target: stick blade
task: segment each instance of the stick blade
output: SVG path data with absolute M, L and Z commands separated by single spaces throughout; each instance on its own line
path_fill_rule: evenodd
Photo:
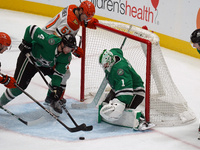
M 43 116 L 37 119 L 32 121 L 28 121 L 27 124 L 27 126 L 33 126 L 41 123 L 45 121 L 45 117 Z
M 88 104 L 82 103 L 72 103 L 71 106 L 73 109 L 84 109 L 91 108 L 95 108 L 96 106 L 94 102 L 92 102 Z

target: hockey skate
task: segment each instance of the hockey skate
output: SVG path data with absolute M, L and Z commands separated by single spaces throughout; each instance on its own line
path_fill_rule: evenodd
M 139 130 L 140 131 L 147 130 L 154 127 L 156 125 L 150 122 L 147 122 L 145 118 L 144 113 L 139 111 L 135 111 L 134 113 L 136 114 L 134 114 L 135 118 L 134 125 L 133 126 L 133 130 Z
M 138 130 L 143 131 L 143 130 L 147 130 L 154 127 L 156 125 L 150 122 L 147 122 L 144 118 L 140 118 L 140 122 L 138 128 Z
M 44 103 L 42 104 L 49 106 L 50 106 L 51 102 L 52 102 L 52 98 L 49 96 L 47 96 Z M 63 105 L 65 108 L 66 104 L 66 101 L 67 103 L 66 99 L 63 98 L 59 100 L 62 107 Z
M 52 113 L 58 117 L 60 116 L 61 113 L 62 115 L 62 106 L 60 102 L 60 100 L 56 101 L 53 101 L 50 105 L 50 110 Z

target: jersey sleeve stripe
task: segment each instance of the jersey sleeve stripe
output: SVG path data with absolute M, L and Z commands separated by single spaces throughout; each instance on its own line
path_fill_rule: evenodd
M 29 30 L 31 38 L 33 39 L 34 34 L 37 28 L 38 28 L 37 25 L 32 25 L 30 28 L 30 32 Z
M 124 88 L 126 89 L 119 90 L 115 92 L 116 96 L 117 97 L 121 95 L 133 95 L 133 88 Z
M 46 26 L 46 30 L 47 29 L 54 25 L 60 17 L 60 15 L 59 13 L 55 20 Z

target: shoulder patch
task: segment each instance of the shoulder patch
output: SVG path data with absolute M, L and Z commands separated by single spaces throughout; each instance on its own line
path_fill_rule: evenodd
M 117 74 L 121 76 L 122 75 L 124 74 L 124 70 L 122 69 L 118 69 L 117 72 Z
M 74 24 L 78 25 L 78 21 L 76 19 L 72 21 L 74 22 L 72 23 L 76 23 Z
M 55 44 L 55 40 L 52 38 L 51 37 L 48 41 L 48 42 L 50 45 L 54 45 Z

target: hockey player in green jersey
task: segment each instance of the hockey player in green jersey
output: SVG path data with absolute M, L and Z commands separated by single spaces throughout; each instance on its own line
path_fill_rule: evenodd
M 196 48 L 197 51 L 200 55 L 200 29 L 195 29 L 197 30 L 194 30 L 190 36 L 190 37 L 192 44 L 193 47 Z M 200 139 L 200 124 L 198 130 L 199 134 L 199 138 L 197 139 Z
M 48 92 L 48 96 L 52 97 L 51 107 L 51 111 L 56 115 L 62 114 L 62 108 L 59 99 L 62 93 L 62 88 L 60 88 L 60 84 L 65 73 L 67 67 L 70 63 L 72 57 L 71 52 L 76 46 L 76 40 L 74 36 L 70 34 L 65 34 L 60 38 L 54 35 L 50 35 L 45 32 L 35 25 L 27 26 L 22 43 L 18 46 L 21 51 L 18 58 L 15 72 L 14 77 L 17 83 L 22 89 L 26 89 L 30 82 L 32 78 L 37 72 L 37 70 L 30 60 L 31 58 L 43 73 L 44 75 L 48 75 L 51 79 L 51 85 L 53 88 L 54 92 Z M 3 94 L 0 99 L 0 104 L 1 106 L 6 104 L 22 93 L 18 88 L 13 88 L 11 89 L 7 89 Z
M 144 84 L 141 78 L 136 72 L 131 65 L 128 60 L 127 60 L 123 57 L 123 53 L 121 49 L 117 48 L 114 48 L 110 50 L 104 50 L 102 54 L 100 55 L 99 60 L 99 61 L 103 68 L 105 73 L 105 75 L 112 89 L 111 90 L 102 104 L 102 108 L 100 108 L 100 114 L 102 117 L 104 121 L 114 124 L 125 126 L 133 127 L 133 129 L 138 130 L 145 130 L 150 128 L 154 126 L 152 123 L 147 123 L 143 114 L 141 111 L 135 111 L 139 104 L 141 104 L 143 100 L 145 95 Z M 129 109 L 128 113 L 127 112 L 126 114 L 125 109 Z M 132 120 L 131 124 L 130 120 Z
M 190 37 L 192 44 L 193 47 L 197 49 L 197 50 L 200 55 L 200 29 L 196 29 L 195 32 L 194 30 Z

